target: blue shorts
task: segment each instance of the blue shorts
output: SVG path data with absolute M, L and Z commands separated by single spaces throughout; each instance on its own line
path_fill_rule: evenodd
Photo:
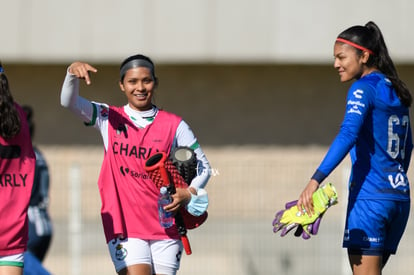
M 361 199 L 354 201 L 350 201 L 348 205 L 346 223 L 343 242 L 343 247 L 348 248 L 349 254 L 366 255 L 373 255 L 380 256 L 390 254 L 395 254 L 408 220 L 410 208 L 410 201 L 377 200 Z

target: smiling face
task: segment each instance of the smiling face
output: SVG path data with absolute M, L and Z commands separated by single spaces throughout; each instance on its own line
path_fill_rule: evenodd
M 152 108 L 152 99 L 157 83 L 153 77 L 149 68 L 145 67 L 136 67 L 130 69 L 126 72 L 122 82 L 119 83 L 121 89 L 127 97 L 128 103 L 131 108 L 138 111 L 143 111 L 148 110 Z
M 334 68 L 338 70 L 340 77 L 341 82 L 345 82 L 354 79 L 358 79 L 362 76 L 374 70 L 369 68 L 366 65 L 369 57 L 369 53 L 365 51 L 362 52 L 362 55 L 359 55 L 357 49 L 356 49 L 350 45 L 340 42 L 336 42 L 334 46 Z

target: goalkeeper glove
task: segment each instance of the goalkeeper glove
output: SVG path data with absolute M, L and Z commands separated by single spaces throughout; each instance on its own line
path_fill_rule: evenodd
M 306 213 L 304 213 L 297 208 L 297 205 L 292 202 L 286 204 L 286 209 L 279 211 L 275 216 L 273 223 L 273 229 L 274 233 L 281 231 L 281 236 L 284 236 L 293 229 L 298 228 L 294 235 L 298 236 L 302 235 L 304 239 L 310 238 L 310 234 L 316 234 L 319 228 L 319 224 L 323 213 L 331 206 L 337 203 L 337 194 L 334 186 L 330 183 L 329 183 L 320 187 L 314 192 L 312 196 L 314 209 L 314 213 L 310 216 Z
M 307 225 L 292 224 L 291 226 L 287 227 L 283 230 L 282 231 L 281 236 L 284 236 L 289 232 L 296 228 L 296 230 L 294 234 L 294 236 L 299 237 L 301 237 L 306 240 L 310 238 L 312 234 L 313 235 L 316 235 L 318 232 L 320 223 L 323 216 L 323 214 L 321 214 L 314 222 Z M 279 211 L 280 215 L 283 215 L 283 212 L 288 209 L 296 205 L 297 205 L 298 200 L 294 200 L 285 204 L 285 210 L 283 210 Z M 277 220 L 276 218 L 272 225 L 275 225 L 275 221 Z
M 320 223 L 324 213 L 322 213 L 313 223 L 306 225 L 298 226 L 297 229 L 294 234 L 297 237 L 303 236 L 301 237 L 306 240 L 309 239 L 310 239 L 311 235 L 316 235 L 318 232 Z

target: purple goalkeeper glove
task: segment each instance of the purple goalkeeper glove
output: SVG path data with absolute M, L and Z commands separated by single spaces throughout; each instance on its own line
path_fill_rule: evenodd
M 280 217 L 283 215 L 284 211 L 289 209 L 297 204 L 297 200 L 292 201 L 288 202 L 285 205 L 285 209 L 282 210 L 277 213 L 273 222 L 274 229 L 274 233 L 275 233 L 281 230 L 281 237 L 285 236 L 287 234 L 291 231 L 296 228 L 296 230 L 294 234 L 294 236 L 298 237 L 302 236 L 301 237 L 306 240 L 309 239 L 312 235 L 316 235 L 318 232 L 320 223 L 324 213 L 319 216 L 314 222 L 310 224 L 304 225 L 303 226 L 296 223 L 289 224 L 284 226 L 277 226 L 280 221 Z
M 322 216 L 329 207 L 337 203 L 338 196 L 335 188 L 332 183 L 328 183 L 321 186 L 312 194 L 312 198 L 314 209 L 314 213 L 310 216 L 297 207 L 297 201 L 293 201 L 286 203 L 285 208 L 277 213 L 273 222 L 273 231 L 275 232 L 281 231 L 281 236 L 283 237 L 292 230 L 296 228 L 295 236 L 302 236 L 303 239 L 309 239 L 311 235 L 317 234 Z

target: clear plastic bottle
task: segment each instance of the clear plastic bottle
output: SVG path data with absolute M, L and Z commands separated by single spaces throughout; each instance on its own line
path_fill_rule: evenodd
M 160 188 L 160 193 L 158 199 L 158 208 L 159 220 L 162 227 L 167 228 L 171 227 L 173 223 L 174 218 L 172 212 L 166 212 L 163 207 L 166 205 L 170 204 L 172 201 L 172 199 L 166 187 L 164 186 Z

